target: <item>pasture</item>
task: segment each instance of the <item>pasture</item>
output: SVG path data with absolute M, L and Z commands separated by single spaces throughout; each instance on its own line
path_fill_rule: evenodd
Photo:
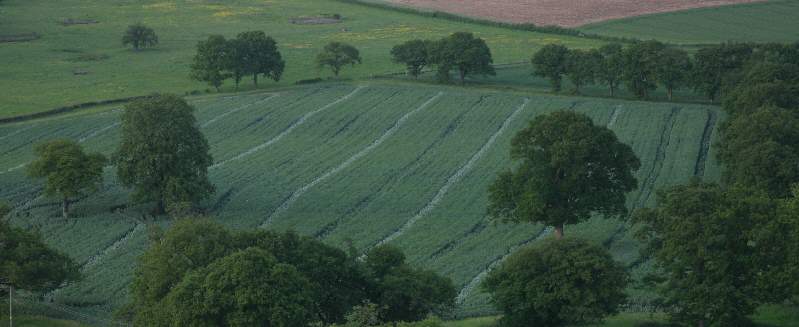
M 799 21 L 795 18 L 799 16 L 799 3 L 791 0 L 774 0 L 760 3 L 744 4 L 657 14 L 600 22 L 583 26 L 578 29 L 588 33 L 597 33 L 603 35 L 644 39 L 656 39 L 660 41 L 686 45 L 699 44 L 710 44 L 728 41 L 745 42 L 799 42 Z
M 526 61 L 542 45 L 555 42 L 576 48 L 595 47 L 600 42 L 583 38 L 519 31 L 474 24 L 462 23 L 332 1 L 302 0 L 245 0 L 229 2 L 177 0 L 118 1 L 68 0 L 59 1 L 56 11 L 52 1 L 38 0 L 5 0 L 0 7 L 0 36 L 38 34 L 41 38 L 30 41 L 0 43 L 0 88 L 8 91 L 0 99 L 0 118 L 41 111 L 72 104 L 150 94 L 154 92 L 203 92 L 211 87 L 189 79 L 189 67 L 198 42 L 213 34 L 235 37 L 238 33 L 251 30 L 262 30 L 275 38 L 286 62 L 286 70 L 278 86 L 286 86 L 300 80 L 331 76 L 331 72 L 318 70 L 312 61 L 327 41 L 349 42 L 360 50 L 364 61 L 362 65 L 344 68 L 343 79 L 356 79 L 384 73 L 402 71 L 404 67 L 391 63 L 389 53 L 392 46 L 413 38 L 434 39 L 459 31 L 470 31 L 485 39 L 493 51 L 495 62 Z M 121 38 L 127 26 L 141 21 L 154 29 L 160 40 L 158 47 L 137 52 L 122 46 Z M 307 17 L 336 14 L 342 15 L 341 21 L 324 24 L 308 24 Z M 241 84 L 244 89 L 253 87 L 248 77 Z M 231 80 L 222 88 L 228 92 L 234 88 Z M 264 82 L 261 87 L 274 86 L 273 82 Z
M 365 82 L 357 83 L 328 83 L 230 96 L 191 97 L 198 123 L 208 139 L 215 162 L 209 172 L 217 193 L 204 205 L 219 222 L 232 228 L 293 230 L 343 248 L 349 245 L 362 252 L 378 244 L 389 243 L 403 248 L 412 264 L 450 276 L 460 290 L 457 313 L 476 314 L 492 310 L 478 285 L 485 272 L 521 246 L 548 237 L 550 231 L 539 225 L 501 225 L 486 221 L 487 187 L 498 172 L 509 167 L 509 143 L 513 135 L 536 116 L 557 110 L 573 110 L 588 114 L 596 123 L 613 129 L 641 157 L 642 167 L 637 173 L 639 188 L 628 196 L 629 208 L 654 205 L 654 190 L 695 177 L 717 180 L 720 172 L 711 147 L 719 116 L 717 107 L 533 94 L 433 86 L 410 86 L 399 83 Z M 25 166 L 32 158 L 32 144 L 54 138 L 72 138 L 88 149 L 110 155 L 119 140 L 119 110 L 113 109 L 0 126 L 0 196 L 14 203 L 13 223 L 40 230 L 49 244 L 66 252 L 82 265 L 85 280 L 49 294 L 55 301 L 103 316 L 126 301 L 134 260 L 148 245 L 148 225 L 168 226 L 168 222 L 147 217 L 147 204 L 129 204 L 128 192 L 115 181 L 114 166 L 107 167 L 103 190 L 73 205 L 75 218 L 65 221 L 59 218 L 58 200 L 40 196 L 41 184 L 25 177 Z M 566 227 L 566 234 L 578 235 L 608 247 L 638 277 L 651 266 L 639 260 L 637 244 L 627 235 L 624 221 L 597 217 L 585 223 Z M 644 301 L 652 295 L 646 290 L 630 289 L 634 299 Z

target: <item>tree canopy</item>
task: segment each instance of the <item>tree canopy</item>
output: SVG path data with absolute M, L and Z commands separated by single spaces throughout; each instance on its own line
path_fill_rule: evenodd
M 623 77 L 628 89 L 639 98 L 648 98 L 652 91 L 657 88 L 657 77 L 656 73 L 660 63 L 660 53 L 665 50 L 665 45 L 656 41 L 645 41 L 635 43 L 627 48 L 624 53 L 624 72 Z
M 262 31 L 249 31 L 240 33 L 237 37 L 243 49 L 242 58 L 245 72 L 252 75 L 254 84 L 257 88 L 258 82 L 258 76 L 263 75 L 275 81 L 279 81 L 285 68 L 285 63 L 278 49 L 275 40 L 268 36 Z
M 534 75 L 546 78 L 551 82 L 553 91 L 558 92 L 562 89 L 562 77 L 565 73 L 569 49 L 562 45 L 556 44 L 548 44 L 535 53 L 531 60 L 534 70 Z
M 626 213 L 625 194 L 638 186 L 633 173 L 641 164 L 630 147 L 620 142 L 612 131 L 604 127 L 594 125 L 590 118 L 583 114 L 567 111 L 559 111 L 551 114 L 539 116 L 530 122 L 528 126 L 514 137 L 511 144 L 511 158 L 518 162 L 515 169 L 500 173 L 490 188 L 488 213 L 494 219 L 512 222 L 538 222 L 555 227 L 558 237 L 562 236 L 564 225 L 577 223 L 589 218 L 592 213 L 600 213 L 608 217 Z
M 454 69 L 458 72 L 460 81 L 463 85 L 467 76 L 476 74 L 487 75 L 495 75 L 495 71 L 492 65 L 493 61 L 491 52 L 483 39 L 476 37 L 471 33 L 463 32 L 457 32 L 436 42 L 433 51 L 432 60 L 438 67 L 439 78 L 443 81 L 448 81 L 449 77 L 449 72 Z
M 615 96 L 615 92 L 621 83 L 624 71 L 624 51 L 622 45 L 617 43 L 611 43 L 603 46 L 599 49 L 599 53 L 601 56 L 601 60 L 598 64 L 596 71 L 596 77 L 598 81 L 608 86 L 611 97 Z
M 14 227 L 0 218 L 0 284 L 10 285 L 16 288 L 36 292 L 44 292 L 52 290 L 66 283 L 76 281 L 81 278 L 79 267 L 71 258 L 59 251 L 49 248 L 37 233 L 26 231 L 20 228 Z
M 537 326 L 550 326 L 554 327 L 595 322 L 618 312 L 619 306 L 627 300 L 624 291 L 628 278 L 627 273 L 622 265 L 613 261 L 606 249 L 579 239 L 567 238 L 555 241 L 551 239 L 522 249 L 512 255 L 499 267 L 491 272 L 483 282 L 482 287 L 490 293 L 495 304 L 504 314 L 501 320 L 502 326 L 516 327 Z
M 599 53 L 595 51 L 577 50 L 570 50 L 566 57 L 566 65 L 565 73 L 574 87 L 574 93 L 579 95 L 581 86 L 594 83 L 597 67 L 601 64 L 601 57 Z
M 197 47 L 197 51 L 193 59 L 191 66 L 191 78 L 199 81 L 203 81 L 214 87 L 218 91 L 223 82 L 228 78 L 233 76 L 228 70 L 228 62 L 230 54 L 229 42 L 222 35 L 210 35 L 207 40 L 198 42 Z
M 122 42 L 124 46 L 130 45 L 137 51 L 142 48 L 153 47 L 159 43 L 158 37 L 152 28 L 150 28 L 141 23 L 136 23 L 128 27 L 122 38 Z
M 686 84 L 690 81 L 690 72 L 692 68 L 691 60 L 687 52 L 681 49 L 669 48 L 665 48 L 660 52 L 658 62 L 654 71 L 654 75 L 659 83 L 665 88 L 667 92 L 668 100 L 673 100 L 673 94 L 674 90 Z
M 213 162 L 207 141 L 196 125 L 196 121 L 193 115 L 194 108 L 181 98 L 175 95 L 164 94 L 134 101 L 127 105 L 122 116 L 122 139 L 115 157 L 119 179 L 125 185 L 134 188 L 133 199 L 139 201 L 157 201 L 156 214 L 164 214 L 167 205 L 186 203 L 195 203 L 208 197 L 215 189 L 208 179 L 207 169 Z
M 58 139 L 39 144 L 34 149 L 37 158 L 27 166 L 28 175 L 35 178 L 45 178 L 44 193 L 50 196 L 59 196 L 62 200 L 62 216 L 67 220 L 69 213 L 69 205 L 74 198 L 96 191 L 101 186 L 103 179 L 103 168 L 107 158 L 100 154 L 86 154 L 77 142 L 65 139 Z
M 425 67 L 430 64 L 431 58 L 431 52 L 433 49 L 434 44 L 432 41 L 416 39 L 394 46 L 391 51 L 392 61 L 406 65 L 407 74 L 417 78 Z
M 322 52 L 318 53 L 316 60 L 317 66 L 321 69 L 328 66 L 331 69 L 335 76 L 338 76 L 342 68 L 347 65 L 361 64 L 362 59 L 358 50 L 354 46 L 339 42 L 331 42 L 324 47 Z

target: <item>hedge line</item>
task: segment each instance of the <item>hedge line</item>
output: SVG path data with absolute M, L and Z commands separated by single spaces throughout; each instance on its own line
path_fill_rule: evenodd
M 102 105 L 121 103 L 129 102 L 135 100 L 150 97 L 148 96 L 134 96 L 136 97 L 131 97 L 107 100 L 87 102 L 68 106 L 60 107 L 45 111 L 29 114 L 5 118 L 0 118 L 0 124 L 19 122 L 36 119 L 72 112 L 82 109 Z

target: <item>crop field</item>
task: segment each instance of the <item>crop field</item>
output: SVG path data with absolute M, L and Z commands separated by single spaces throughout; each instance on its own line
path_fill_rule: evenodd
M 53 2 L 45 0 L 4 0 L 0 6 L 0 39 L 36 33 L 40 38 L 24 42 L 0 42 L 0 89 L 7 90 L 0 99 L 0 118 L 41 111 L 72 104 L 164 92 L 182 93 L 210 89 L 206 84 L 189 80 L 189 67 L 198 42 L 213 34 L 235 37 L 238 33 L 251 30 L 262 30 L 275 39 L 286 63 L 283 79 L 277 86 L 286 86 L 300 80 L 331 76 L 331 72 L 318 70 L 312 60 L 327 42 L 336 41 L 349 43 L 360 49 L 364 64 L 343 69 L 343 79 L 356 79 L 384 73 L 402 71 L 403 67 L 390 62 L 389 50 L 395 45 L 413 38 L 439 38 L 458 31 L 470 31 L 485 39 L 493 52 L 495 62 L 527 61 L 540 46 L 555 42 L 578 48 L 596 47 L 600 42 L 583 38 L 520 31 L 467 23 L 461 23 L 328 0 L 280 0 L 198 1 L 186 0 L 168 1 L 156 0 L 134 1 L 58 0 L 58 10 L 53 10 Z M 155 30 L 160 42 L 156 48 L 137 51 L 122 47 L 121 38 L 127 26 L 141 21 Z M 339 14 L 343 19 L 327 24 L 304 24 L 296 18 L 321 16 L 325 14 Z M 253 88 L 249 77 L 242 82 L 243 89 Z M 229 80 L 222 90 L 233 90 L 233 82 Z M 264 81 L 260 87 L 274 87 L 276 83 Z
M 197 123 L 209 141 L 215 162 L 209 172 L 217 192 L 205 205 L 216 219 L 231 228 L 293 230 L 341 247 L 351 244 L 361 252 L 384 242 L 402 247 L 414 265 L 429 268 L 451 277 L 460 290 L 458 312 L 477 312 L 485 309 L 487 299 L 477 286 L 485 272 L 517 248 L 548 236 L 549 230 L 537 225 L 498 225 L 486 221 L 487 187 L 498 172 L 509 167 L 509 143 L 513 135 L 536 116 L 557 110 L 573 110 L 590 115 L 596 124 L 608 126 L 641 157 L 642 167 L 637 173 L 640 188 L 629 195 L 628 205 L 631 209 L 654 204 L 654 190 L 695 176 L 718 180 L 719 169 L 711 153 L 718 112 L 716 107 L 472 90 L 373 82 L 359 84 L 333 83 L 283 89 L 279 91 L 189 99 L 196 108 Z M 32 144 L 54 138 L 78 139 L 88 149 L 110 155 L 119 140 L 119 109 L 0 126 L 0 196 L 14 203 L 13 223 L 40 230 L 49 244 L 68 253 L 80 263 L 86 279 L 47 295 L 57 301 L 102 314 L 125 302 L 135 258 L 147 247 L 148 223 L 168 227 L 169 221 L 153 221 L 144 205 L 128 205 L 128 191 L 117 183 L 112 165 L 106 168 L 106 180 L 100 192 L 73 204 L 75 218 L 65 221 L 59 218 L 58 201 L 41 195 L 41 184 L 25 177 L 25 166 L 32 158 Z M 597 217 L 583 224 L 567 227 L 565 231 L 603 244 L 636 273 L 647 270 L 650 265 L 638 259 L 637 244 L 627 235 L 624 221 Z
M 584 32 L 623 37 L 633 37 L 641 39 L 656 39 L 667 42 L 681 44 L 708 44 L 728 41 L 751 42 L 794 42 L 799 41 L 799 10 L 799 2 L 791 0 L 773 0 L 764 2 L 709 8 L 705 8 L 628 18 L 590 24 L 579 28 Z

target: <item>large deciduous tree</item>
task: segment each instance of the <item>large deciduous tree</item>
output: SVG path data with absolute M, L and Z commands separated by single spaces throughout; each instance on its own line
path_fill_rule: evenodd
M 236 39 L 240 41 L 243 48 L 244 71 L 248 74 L 252 74 L 254 84 L 257 88 L 258 82 L 258 76 L 263 75 L 275 81 L 279 81 L 285 68 L 285 63 L 277 47 L 277 44 L 273 38 L 269 37 L 262 31 L 247 31 L 239 34 Z
M 749 315 L 762 303 L 784 301 L 790 294 L 785 277 L 786 265 L 792 264 L 788 256 L 792 235 L 797 232 L 788 221 L 780 220 L 779 205 L 764 193 L 752 189 L 735 187 L 725 190 L 714 184 L 704 184 L 695 180 L 687 185 L 676 186 L 659 192 L 657 209 L 641 209 L 632 220 L 639 225 L 637 237 L 645 243 L 644 254 L 653 256 L 658 268 L 655 275 L 663 274 L 651 280 L 663 280 L 658 288 L 674 321 L 700 326 L 745 326 Z
M 566 71 L 566 66 L 569 49 L 564 46 L 556 44 L 549 44 L 540 49 L 531 59 L 534 71 L 534 75 L 548 79 L 552 85 L 552 90 L 555 92 L 559 92 L 562 87 L 562 78 Z
M 618 313 L 618 307 L 626 301 L 624 290 L 629 278 L 623 266 L 613 260 L 607 250 L 579 239 L 566 238 L 558 241 L 550 240 L 524 248 L 510 256 L 499 268 L 492 271 L 483 282 L 482 287 L 492 295 L 493 302 L 504 314 L 501 320 L 502 326 L 516 327 L 537 326 L 549 326 L 554 327 L 597 322 L 610 315 Z
M 454 69 L 458 72 L 461 84 L 465 83 L 465 78 L 470 75 L 478 74 L 483 75 L 495 75 L 495 71 L 492 65 L 493 61 L 491 51 L 483 39 L 476 37 L 471 33 L 463 32 L 457 32 L 438 41 L 434 47 L 432 58 L 434 63 L 438 66 L 438 71 L 439 79 L 443 81 L 448 81 L 450 71 Z
M 528 127 L 521 131 L 511 141 L 511 158 L 518 162 L 515 169 L 500 173 L 490 188 L 488 213 L 492 219 L 508 222 L 537 222 L 554 227 L 558 238 L 562 238 L 564 225 L 577 223 L 587 219 L 595 212 L 609 217 L 626 213 L 625 194 L 636 187 L 637 182 L 632 173 L 640 167 L 640 162 L 630 147 L 619 141 L 614 133 L 605 127 L 597 126 L 586 115 L 568 111 L 559 111 L 548 115 L 539 116 L 529 123 Z
M 405 65 L 408 74 L 416 78 L 420 75 L 422 71 L 431 61 L 431 52 L 434 45 L 432 41 L 415 39 L 395 46 L 391 51 L 392 61 Z
M 218 91 L 224 81 L 233 75 L 227 71 L 227 58 L 230 54 L 228 41 L 222 35 L 210 35 L 207 40 L 201 41 L 197 43 L 197 51 L 193 59 L 191 66 L 191 78 L 200 81 L 206 82 Z
M 610 96 L 613 97 L 622 80 L 624 69 L 624 51 L 622 45 L 617 43 L 612 43 L 602 46 L 599 51 L 601 58 L 596 69 L 596 77 L 598 81 L 608 86 L 610 92 Z
M 331 42 L 324 47 L 322 52 L 317 55 L 316 62 L 319 68 L 329 67 L 331 69 L 335 76 L 338 76 L 342 68 L 347 65 L 361 64 L 362 59 L 358 50 L 354 46 L 339 42 Z
M 141 23 L 137 23 L 129 26 L 122 38 L 122 42 L 124 46 L 131 45 L 135 51 L 137 51 L 142 48 L 153 47 L 159 43 L 158 37 L 152 28 L 146 26 Z
M 706 95 L 711 101 L 715 101 L 721 94 L 725 83 L 725 79 L 732 73 L 742 68 L 752 55 L 753 49 L 751 45 L 745 44 L 740 44 L 726 43 L 716 46 L 708 47 L 700 49 L 694 56 L 694 63 L 692 73 L 692 84 L 694 89 Z
M 164 94 L 134 101 L 127 105 L 122 116 L 122 140 L 115 157 L 119 179 L 125 185 L 134 188 L 133 199 L 139 201 L 156 201 L 155 214 L 163 214 L 167 205 L 187 203 L 195 203 L 208 197 L 215 189 L 208 179 L 207 170 L 213 162 L 207 141 L 196 125 L 196 121 L 193 115 L 194 108 L 181 98 L 175 95 Z
M 580 94 L 580 88 L 585 85 L 594 83 L 597 67 L 601 59 L 598 52 L 582 50 L 570 50 L 566 58 L 566 65 L 565 74 L 569 79 L 574 87 L 574 94 Z
M 667 48 L 661 51 L 655 70 L 655 76 L 657 80 L 667 91 L 668 100 L 673 100 L 673 94 L 674 90 L 683 86 L 689 81 L 692 64 L 687 52 L 681 49 Z
M 624 52 L 624 80 L 629 90 L 639 98 L 648 98 L 651 92 L 657 88 L 657 77 L 656 72 L 658 68 L 660 53 L 665 49 L 665 45 L 656 41 L 644 41 L 630 45 Z
M 68 218 L 70 204 L 75 198 L 97 190 L 103 181 L 103 168 L 107 158 L 100 154 L 86 154 L 78 143 L 72 140 L 60 139 L 38 144 L 34 150 L 37 157 L 28 167 L 27 172 L 29 176 L 36 178 L 45 178 L 44 190 L 47 195 L 60 197 L 62 202 L 62 214 L 64 219 Z

